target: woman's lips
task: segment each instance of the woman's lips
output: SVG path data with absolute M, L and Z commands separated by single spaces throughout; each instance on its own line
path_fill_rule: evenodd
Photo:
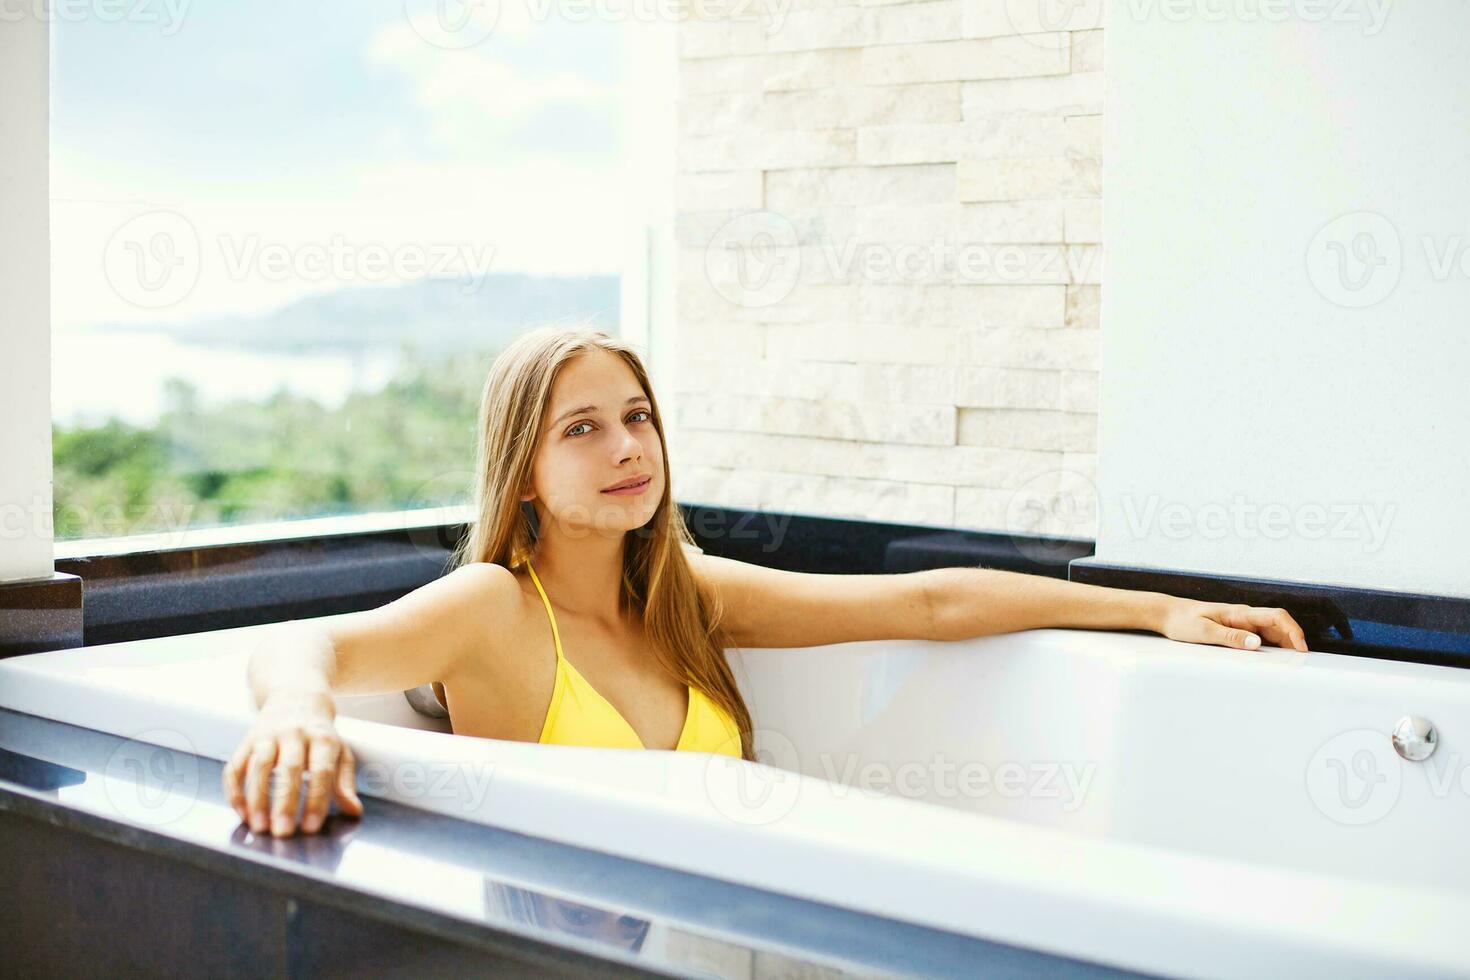
M 613 490 L 604 490 L 603 493 L 618 495 L 635 495 L 644 492 L 651 484 L 651 477 L 643 482 L 630 487 L 621 488 Z

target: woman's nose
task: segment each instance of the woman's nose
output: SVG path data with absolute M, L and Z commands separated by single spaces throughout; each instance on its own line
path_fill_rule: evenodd
M 642 444 L 628 427 L 622 426 L 623 437 L 618 445 L 620 459 L 624 459 L 641 456 Z

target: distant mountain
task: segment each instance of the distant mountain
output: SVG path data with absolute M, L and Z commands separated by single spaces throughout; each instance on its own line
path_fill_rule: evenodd
M 303 298 L 264 315 L 213 318 L 184 324 L 117 324 L 107 329 L 158 331 L 190 343 L 277 351 L 397 349 L 406 344 L 428 353 L 476 348 L 497 349 L 528 329 L 548 323 L 588 324 L 616 333 L 619 320 L 619 279 L 615 276 L 557 277 L 504 274 L 487 276 L 482 282 L 462 279 L 428 279 L 403 285 L 355 287 Z

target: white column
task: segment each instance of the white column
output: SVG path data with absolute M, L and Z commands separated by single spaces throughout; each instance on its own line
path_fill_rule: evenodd
M 49 280 L 49 133 L 48 22 L 30 12 L 38 5 L 25 4 L 21 18 L 0 23 L 0 581 L 48 577 L 52 575 Z
M 673 328 L 674 254 L 673 216 L 676 163 L 675 119 L 678 62 L 676 24 L 661 18 L 646 21 L 631 17 L 622 26 L 624 84 L 621 99 L 624 159 L 622 200 L 609 205 L 623 208 L 627 229 L 621 288 L 620 333 L 625 339 L 646 347 L 648 369 L 665 413 L 672 408 L 675 332 Z

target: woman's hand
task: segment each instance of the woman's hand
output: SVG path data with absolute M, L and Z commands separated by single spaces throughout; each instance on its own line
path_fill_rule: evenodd
M 1171 639 L 1189 642 L 1212 644 L 1247 650 L 1259 650 L 1263 639 L 1272 645 L 1308 652 L 1304 631 L 1285 609 L 1273 607 L 1255 607 L 1242 604 L 1211 603 L 1172 596 L 1166 602 L 1156 631 Z
M 304 775 L 308 781 L 301 823 L 302 833 L 315 833 L 326 820 L 330 799 L 336 798 L 340 813 L 360 818 L 364 808 L 355 791 L 355 757 L 334 727 L 334 707 L 329 694 L 286 691 L 271 694 L 261 707 L 256 721 L 222 771 L 225 798 L 255 834 L 262 834 L 269 828 L 274 837 L 290 836 L 294 831 Z M 276 793 L 270 797 L 273 771 Z

